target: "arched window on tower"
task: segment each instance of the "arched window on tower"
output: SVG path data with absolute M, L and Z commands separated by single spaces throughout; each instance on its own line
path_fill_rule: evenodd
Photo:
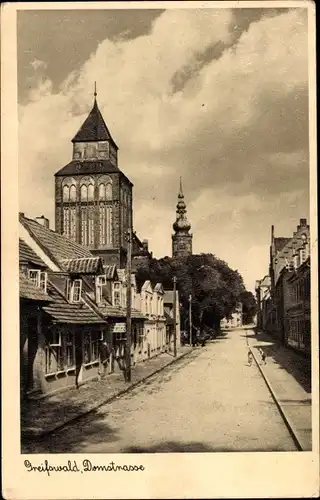
M 87 201 L 88 199 L 88 189 L 86 185 L 84 184 L 82 184 L 80 190 L 80 194 L 81 202 Z
M 73 183 L 70 188 L 70 201 L 75 202 L 76 200 L 76 187 Z
M 70 190 L 68 185 L 64 185 L 63 188 L 63 201 L 69 201 L 69 194 Z
M 105 185 L 106 184 L 103 183 L 99 184 L 99 200 L 105 200 Z
M 88 189 L 88 201 L 94 201 L 94 188 L 93 184 L 89 184 Z
M 111 199 L 112 201 L 112 186 L 111 182 L 110 182 L 106 184 L 105 195 L 105 199 L 110 201 Z

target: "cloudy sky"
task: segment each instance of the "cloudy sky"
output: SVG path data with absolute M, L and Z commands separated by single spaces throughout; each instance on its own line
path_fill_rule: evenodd
M 309 208 L 307 12 L 303 9 L 221 9 L 204 9 L 64 11 L 21 11 L 18 15 L 19 168 L 20 210 L 32 217 L 45 214 L 54 226 L 54 173 L 71 160 L 71 140 L 93 106 L 93 81 L 97 81 L 99 107 L 119 148 L 119 166 L 134 183 L 134 225 L 140 237 L 149 239 L 149 244 L 156 257 L 171 255 L 171 235 L 180 176 L 182 176 L 189 217 L 192 224 L 194 253 L 212 252 L 241 273 L 248 288 L 253 290 L 255 280 L 267 273 L 271 223 L 278 236 L 290 236 L 301 218 L 309 218 Z

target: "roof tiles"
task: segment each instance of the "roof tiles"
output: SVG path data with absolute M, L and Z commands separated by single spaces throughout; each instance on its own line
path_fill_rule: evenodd
M 36 241 L 43 249 L 56 263 L 61 264 L 62 261 L 66 259 L 83 258 L 83 257 L 92 258 L 92 255 L 89 249 L 72 241 L 64 236 L 57 233 L 50 229 L 46 228 L 37 222 L 20 214 L 19 220 Z
M 63 259 L 61 262 L 64 268 L 64 270 L 70 273 L 85 274 L 90 274 L 103 273 L 103 268 L 101 260 L 99 257 L 80 257 L 82 258 L 70 259 Z
M 39 267 L 46 267 L 46 265 L 30 247 L 20 238 L 19 239 L 19 262 L 22 264 L 34 264 Z
M 91 309 L 85 302 L 75 303 L 69 303 L 53 284 L 48 281 L 48 290 L 53 300 L 53 303 L 43 308 L 53 319 L 54 321 L 59 323 L 80 324 L 101 324 L 105 323 L 104 318 Z
M 110 133 L 106 124 L 98 107 L 96 99 L 95 98 L 93 107 L 88 116 L 71 142 L 105 141 L 111 141 L 116 147 L 116 145 Z
M 31 280 L 27 279 L 21 272 L 19 275 L 19 288 L 20 298 L 25 299 L 44 302 L 51 302 L 52 300 L 47 293 L 46 293 L 41 289 L 36 287 Z

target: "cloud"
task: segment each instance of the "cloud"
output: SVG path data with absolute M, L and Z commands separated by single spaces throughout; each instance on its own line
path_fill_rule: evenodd
M 228 9 L 187 9 L 173 10 L 169 9 L 155 20 L 149 33 L 134 39 L 105 39 L 79 70 L 72 71 L 62 84 L 59 92 L 53 92 L 50 80 L 41 77 L 30 93 L 28 102 L 20 107 L 19 153 L 19 180 L 21 209 L 35 216 L 46 212 L 53 220 L 54 206 L 53 174 L 71 159 L 71 139 L 87 115 L 92 103 L 93 81 L 97 81 L 99 106 L 119 148 L 120 167 L 134 183 L 134 223 L 141 237 L 149 237 L 151 246 L 157 256 L 171 253 L 171 225 L 174 219 L 179 176 L 182 176 L 194 238 L 194 251 L 211 251 L 246 274 L 249 285 L 266 272 L 264 259 L 255 254 L 254 248 L 265 248 L 270 223 L 283 219 L 282 229 L 293 222 L 293 217 L 303 216 L 308 206 L 308 119 L 307 20 L 303 9 L 296 9 L 270 17 L 263 17 L 251 23 L 238 39 L 234 38 L 234 13 Z M 220 48 L 215 57 L 206 59 L 206 55 L 218 44 Z M 30 197 L 30 178 L 38 196 Z M 183 75 L 179 85 L 175 85 L 176 75 Z

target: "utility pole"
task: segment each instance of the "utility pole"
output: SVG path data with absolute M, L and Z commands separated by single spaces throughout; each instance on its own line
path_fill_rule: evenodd
M 176 312 L 176 304 L 177 306 L 176 299 L 176 276 L 174 276 L 173 279 L 173 311 L 174 331 L 174 357 L 178 356 L 177 355 L 177 340 L 176 335 L 177 337 L 177 332 L 176 325 L 177 327 Z
M 131 330 L 131 311 L 132 293 L 131 286 L 132 254 L 132 231 L 129 227 L 128 231 L 127 260 L 126 272 L 127 274 L 127 294 L 126 296 L 127 300 L 126 323 L 126 333 L 125 356 L 125 380 L 130 383 L 131 379 Z
M 192 344 L 192 296 L 190 293 L 189 298 L 189 335 L 190 347 Z

